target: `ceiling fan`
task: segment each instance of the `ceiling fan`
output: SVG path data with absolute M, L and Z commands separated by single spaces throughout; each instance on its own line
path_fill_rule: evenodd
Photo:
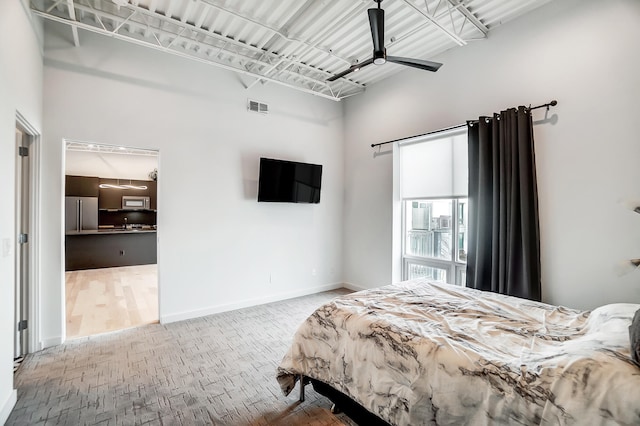
M 387 62 L 391 62 L 424 70 L 435 72 L 443 65 L 440 63 L 424 60 L 401 57 L 387 55 L 384 45 L 384 10 L 380 7 L 381 0 L 373 0 L 379 4 L 377 8 L 368 9 L 369 22 L 370 24 L 374 50 L 373 57 L 361 63 L 357 63 L 346 70 L 327 79 L 328 83 L 334 81 L 362 68 L 371 64 L 381 65 Z

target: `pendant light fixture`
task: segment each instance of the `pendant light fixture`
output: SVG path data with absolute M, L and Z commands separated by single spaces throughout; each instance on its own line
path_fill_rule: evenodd
M 99 188 L 104 189 L 108 189 L 131 190 L 145 190 L 149 188 L 145 185 L 133 185 L 129 179 L 129 184 L 120 184 L 120 179 L 118 179 L 116 184 L 109 184 L 103 183 L 99 185 Z

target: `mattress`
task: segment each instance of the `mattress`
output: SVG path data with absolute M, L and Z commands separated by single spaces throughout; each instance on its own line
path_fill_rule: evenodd
M 580 311 L 472 289 L 418 279 L 340 297 L 320 307 L 298 328 L 292 344 L 278 368 L 277 379 L 285 395 L 292 391 L 300 374 L 318 380 L 343 393 L 385 421 L 395 425 L 450 424 L 570 424 L 599 423 L 640 424 L 640 367 L 631 360 L 628 326 L 639 304 L 611 304 L 589 311 Z

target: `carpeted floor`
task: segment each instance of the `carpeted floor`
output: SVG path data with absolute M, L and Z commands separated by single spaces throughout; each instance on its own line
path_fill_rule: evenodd
M 311 386 L 306 387 L 306 402 L 298 403 L 298 387 L 287 397 L 283 396 L 275 379 L 275 370 L 285 352 L 298 325 L 321 304 L 349 290 L 336 290 L 318 294 L 166 325 L 155 324 L 99 336 L 75 340 L 27 356 L 16 374 L 18 401 L 8 420 L 7 425 L 59 424 L 64 425 L 205 425 L 355 425 L 347 416 L 330 414 L 331 401 L 314 392 Z

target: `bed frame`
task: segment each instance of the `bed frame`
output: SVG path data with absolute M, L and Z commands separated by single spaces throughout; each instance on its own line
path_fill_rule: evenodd
M 331 412 L 335 414 L 343 412 L 352 420 L 359 425 L 376 426 L 392 426 L 366 409 L 348 396 L 323 382 L 300 374 L 299 379 L 300 389 L 299 402 L 305 402 L 305 386 L 311 382 L 314 390 L 318 393 L 330 399 L 333 404 Z

